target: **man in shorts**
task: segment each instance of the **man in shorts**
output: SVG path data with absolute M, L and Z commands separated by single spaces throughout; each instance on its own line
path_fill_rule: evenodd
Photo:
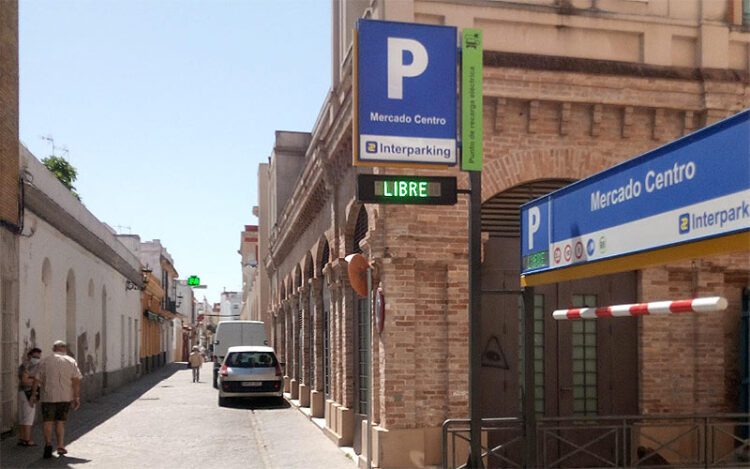
M 67 345 L 64 341 L 58 340 L 53 345 L 53 354 L 46 357 L 40 362 L 34 376 L 32 399 L 36 401 L 37 389 L 41 389 L 41 395 L 43 426 L 43 432 L 45 443 L 43 458 L 52 458 L 52 430 L 54 425 L 57 442 L 57 453 L 61 456 L 67 453 L 64 442 L 64 425 L 70 409 L 77 410 L 80 406 L 80 384 L 82 376 L 75 359 L 67 355 Z

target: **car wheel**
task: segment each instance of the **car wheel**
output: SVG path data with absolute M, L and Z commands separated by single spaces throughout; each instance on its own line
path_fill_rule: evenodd
M 228 400 L 228 398 L 224 397 L 223 397 L 219 395 L 218 400 L 218 405 L 219 407 L 223 407 L 227 406 Z
M 218 374 L 217 370 L 214 369 L 213 374 L 213 387 L 216 389 L 218 389 Z

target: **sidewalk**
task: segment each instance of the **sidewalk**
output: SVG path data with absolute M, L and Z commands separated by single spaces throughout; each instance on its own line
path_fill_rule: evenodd
M 179 469 L 217 467 L 224 469 L 280 469 L 301 468 L 351 469 L 357 466 L 319 430 L 284 400 L 260 398 L 230 401 L 225 407 L 219 407 L 217 392 L 211 385 L 212 363 L 205 364 L 201 371 L 202 379 L 196 385 L 184 363 L 174 363 L 93 401 L 83 403 L 80 410 L 72 413 L 66 429 L 66 446 L 69 453 L 65 456 L 42 459 L 42 447 L 25 448 L 16 446 L 16 438 L 8 438 L 0 445 L 0 468 L 76 467 L 116 469 L 137 468 Z M 42 445 L 41 426 L 37 424 L 34 430 L 36 443 Z
M 82 403 L 79 411 L 71 411 L 65 429 L 66 446 L 117 414 L 163 380 L 185 367 L 185 363 L 171 363 L 131 383 L 125 385 L 104 396 L 100 396 L 93 400 Z M 89 460 L 72 457 L 43 459 L 42 455 L 44 442 L 41 423 L 36 423 L 33 428 L 33 439 L 40 446 L 34 447 L 17 447 L 17 439 L 15 435 L 0 441 L 0 468 L 18 468 L 25 467 L 38 468 L 47 467 L 54 468 L 63 467 L 90 462 Z

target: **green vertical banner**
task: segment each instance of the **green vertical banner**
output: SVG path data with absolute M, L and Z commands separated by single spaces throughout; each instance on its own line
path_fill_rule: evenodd
M 461 170 L 466 171 L 481 171 L 483 158 L 483 56 L 482 29 L 463 29 L 462 40 L 462 76 L 461 80 L 462 136 Z

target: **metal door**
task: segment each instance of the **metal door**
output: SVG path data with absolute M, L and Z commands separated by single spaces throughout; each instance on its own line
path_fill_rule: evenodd
M 617 415 L 637 413 L 638 370 L 637 365 L 637 318 L 600 319 L 588 321 L 556 321 L 552 317 L 552 310 L 593 303 L 604 305 L 636 302 L 636 278 L 634 272 L 534 287 L 534 317 L 535 407 L 538 417 L 552 417 L 582 415 Z M 523 310 L 520 300 L 517 238 L 491 238 L 486 242 L 482 274 L 483 287 L 482 306 L 482 417 L 521 417 L 523 401 Z M 489 435 L 490 446 L 507 445 L 506 456 L 520 462 L 522 443 L 513 443 L 506 434 Z M 570 449 L 562 440 L 553 438 L 546 444 L 551 458 L 556 461 Z M 564 460 L 563 465 L 592 463 L 580 457 Z M 591 435 L 556 435 L 562 438 L 569 437 L 576 441 Z M 603 442 L 595 449 L 606 452 L 615 448 L 600 448 L 611 443 Z
M 355 386 L 355 418 L 353 444 L 353 448 L 356 454 L 361 454 L 363 442 L 361 432 L 362 422 L 366 420 L 367 412 L 367 407 L 369 404 L 369 383 L 367 366 L 370 349 L 370 344 L 365 343 L 364 338 L 367 336 L 365 328 L 370 326 L 368 314 L 367 299 L 356 297 L 355 300 L 356 309 L 355 313 L 355 332 L 356 330 L 355 340 L 357 345 L 356 366 L 355 375 L 356 379 Z

